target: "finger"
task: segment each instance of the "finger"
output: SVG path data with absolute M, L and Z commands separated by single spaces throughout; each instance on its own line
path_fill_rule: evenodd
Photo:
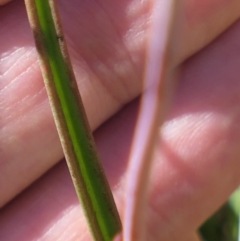
M 239 18 L 240 14 L 240 4 L 238 0 L 227 1 L 221 0 L 214 0 L 210 1 L 206 0 L 201 1 L 191 0 L 182 0 L 183 4 L 183 19 L 181 24 L 180 22 L 179 39 L 179 45 L 176 62 L 178 63 L 187 58 L 201 49 L 209 43 L 225 30 L 228 27 Z
M 225 202 L 229 195 L 236 189 L 240 182 L 240 151 L 239 106 L 240 100 L 239 96 L 240 86 L 239 80 L 240 76 L 239 66 L 240 60 L 237 54 L 240 50 L 239 38 L 240 20 L 232 28 L 212 44 L 185 64 L 183 68 L 183 75 L 179 83 L 179 87 L 172 111 L 163 129 L 163 140 L 157 152 L 150 185 L 148 232 L 160 240 L 177 240 L 180 233 L 184 236 L 187 227 L 194 230 L 221 205 Z M 158 226 L 153 224 L 157 222 Z
M 29 241 L 38 239 L 47 240 L 61 240 L 76 241 L 91 240 L 82 211 L 79 205 L 69 174 L 66 164 L 63 162 L 52 169 L 29 188 L 0 211 L 0 240 L 5 240 L 12 241 L 16 239 L 20 241 Z M 135 122 L 137 111 L 137 101 L 127 107 L 115 117 L 102 126 L 95 134 L 96 142 L 100 156 L 103 161 L 104 167 L 116 198 L 120 198 L 122 185 L 120 180 L 125 170 L 127 162 L 127 157 L 131 140 L 131 136 Z M 120 203 L 120 199 L 116 202 Z M 121 211 L 121 206 L 118 207 Z M 13 232 L 12 227 L 15 227 Z
M 37 239 L 46 240 L 54 240 L 59 241 L 63 240 L 74 241 L 88 241 L 92 240 L 87 227 L 83 213 L 78 203 L 77 199 L 69 174 L 66 164 L 63 162 L 51 170 L 13 201 L 3 208 L 0 212 L 0 239 L 11 241 L 15 240 L 24 241 L 32 241 Z M 107 123 L 100 128 L 95 135 L 97 141 L 97 145 L 100 152 L 101 157 L 104 161 L 104 166 L 114 192 L 120 211 L 122 207 L 121 204 L 123 183 L 120 181 L 126 167 L 130 143 L 137 112 L 137 102 L 131 104 Z M 196 234 L 190 231 L 185 237 L 184 241 L 199 241 Z M 117 129 L 117 133 L 113 131 Z
M 160 148 L 161 152 L 156 158 L 152 174 L 149 205 L 148 240 L 164 240 L 168 241 L 194 238 L 193 233 L 200 223 L 218 207 L 239 183 L 239 154 L 240 134 L 238 126 L 239 120 L 239 75 L 239 61 L 238 54 L 240 21 L 213 44 L 184 64 L 184 69 L 172 110 L 163 130 L 163 141 Z M 26 240 L 29 234 L 29 225 L 34 232 L 30 233 L 29 241 L 39 237 L 46 240 L 59 240 L 68 236 L 70 240 L 90 240 L 86 225 L 81 212 L 78 208 L 77 200 L 71 185 L 70 179 L 66 180 L 67 167 L 58 167 L 50 172 L 19 199 L 10 204 L 0 216 L 1 228 L 0 236 L 13 238 L 16 234 L 19 240 Z M 137 107 L 133 105 L 118 115 L 99 129 L 96 135 L 96 139 L 101 157 L 113 190 L 121 214 L 124 207 L 124 175 L 134 122 Z M 63 227 L 69 228 L 62 234 Z M 39 223 L 32 221 L 39 217 Z M 11 232 L 11 227 L 15 227 L 15 232 Z
M 0 19 L 1 25 L 0 30 L 1 40 L 0 44 L 1 90 L 0 94 L 1 112 L 0 126 L 1 130 L 0 141 L 1 166 L 0 173 L 0 207 L 4 204 L 27 186 L 63 157 L 57 134 L 54 125 L 38 65 L 36 61 L 36 54 L 31 33 L 29 29 L 24 7 L 22 0 L 0 9 Z M 117 111 L 125 104 L 137 96 L 141 90 L 141 81 L 144 63 L 145 43 L 147 36 L 149 12 L 149 2 L 142 4 L 121 1 L 117 4 L 104 1 L 101 8 L 96 4 L 92 5 L 73 0 L 70 5 L 67 1 L 60 1 L 59 3 L 73 64 L 83 99 L 92 129 L 94 129 Z M 235 10 L 239 3 L 235 1 L 228 1 L 230 4 L 224 5 L 224 9 L 234 13 L 230 15 L 223 11 L 223 5 L 216 4 L 215 10 L 223 20 L 218 28 L 218 33 L 231 23 L 237 16 Z M 182 33 L 189 33 L 199 26 L 208 26 L 206 20 L 206 14 L 200 14 L 198 19 L 188 28 Z M 183 56 L 188 57 L 191 53 L 185 48 Z M 207 6 L 203 12 L 208 12 Z M 189 21 L 184 23 L 189 26 Z M 211 38 L 216 37 L 211 34 Z

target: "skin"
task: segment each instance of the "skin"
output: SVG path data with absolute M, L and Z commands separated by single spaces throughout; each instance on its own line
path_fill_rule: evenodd
M 239 52 L 240 6 L 239 1 L 210 1 L 184 0 L 184 18 L 180 24 L 179 51 L 176 58 L 176 65 L 182 64 L 182 72 L 172 105 L 162 132 L 163 140 L 156 150 L 151 176 L 148 200 L 146 228 L 149 240 L 177 240 L 194 241 L 198 239 L 195 229 L 223 203 L 240 182 L 240 173 L 239 89 Z M 2 207 L 0 218 L 0 240 L 7 240 L 77 240 L 90 240 L 82 212 L 79 206 L 64 162 L 56 163 L 63 158 L 57 135 L 55 130 L 37 62 L 32 38 L 22 1 L 16 0 L 0 9 L 0 81 L 0 106 L 1 110 L 0 129 L 0 191 L 0 203 Z M 88 4 L 72 0 L 70 4 L 65 1 L 59 1 L 64 27 L 66 32 L 74 68 L 92 129 L 96 130 L 95 135 L 98 148 L 111 185 L 121 215 L 124 209 L 125 187 L 125 174 L 131 136 L 135 121 L 138 101 L 133 101 L 140 93 L 141 80 L 143 75 L 144 55 L 149 24 L 149 2 L 145 1 L 141 6 L 137 1 L 121 1 L 117 4 L 113 5 L 105 1 L 99 1 Z M 184 61 L 205 46 L 208 46 L 186 61 Z M 124 10 L 131 5 L 128 15 Z M 113 118 L 106 122 L 114 114 Z
M 0 3 L 0 5 L 3 5 L 11 1 L 12 0 L 1 0 Z

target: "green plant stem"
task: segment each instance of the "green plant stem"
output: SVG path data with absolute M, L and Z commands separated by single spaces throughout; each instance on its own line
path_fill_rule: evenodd
M 68 55 L 66 46 L 54 0 L 25 0 L 28 16 L 34 35 L 37 49 L 39 54 L 40 64 L 53 114 L 64 152 L 77 194 L 82 204 L 95 240 L 100 241 L 110 241 L 121 229 L 120 219 L 108 184 L 98 158 L 93 139 L 79 93 Z

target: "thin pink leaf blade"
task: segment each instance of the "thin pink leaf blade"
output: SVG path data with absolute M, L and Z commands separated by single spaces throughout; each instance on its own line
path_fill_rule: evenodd
M 153 7 L 152 20 L 152 25 L 150 31 L 150 36 L 147 57 L 145 78 L 144 86 L 145 92 L 143 96 L 138 120 L 130 156 L 130 161 L 127 176 L 126 198 L 124 218 L 123 237 L 123 241 L 138 241 L 145 240 L 145 230 L 144 226 L 145 220 L 145 210 L 147 190 L 147 184 L 150 171 L 152 155 L 158 135 L 158 129 L 162 124 L 164 120 L 165 114 L 169 101 L 169 93 L 173 92 L 173 82 L 175 73 L 171 67 L 172 62 L 171 60 L 174 54 L 174 48 L 175 42 L 173 38 L 179 0 L 165 0 L 163 1 L 157 1 Z

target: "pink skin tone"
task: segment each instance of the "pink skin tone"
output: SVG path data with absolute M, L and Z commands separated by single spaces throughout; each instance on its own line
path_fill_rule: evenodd
M 239 146 L 240 142 L 239 121 L 240 88 L 239 81 L 240 22 L 230 25 L 240 17 L 240 1 L 215 1 L 214 5 L 205 3 L 197 8 L 193 0 L 184 1 L 186 16 L 181 25 L 180 49 L 176 59 L 176 64 L 182 64 L 183 72 L 180 78 L 178 87 L 162 133 L 163 141 L 155 151 L 148 200 L 146 227 L 147 240 L 176 240 L 193 241 L 198 240 L 195 230 L 213 211 L 221 205 L 240 182 Z M 52 168 L 63 156 L 54 127 L 36 59 L 32 37 L 28 25 L 22 1 L 16 0 L 0 9 L 0 72 L 0 104 L 1 112 L 0 127 L 1 131 L 0 140 L 0 188 L 1 192 L 0 199 L 1 207 L 12 199 L 12 202 L 2 208 L 0 218 L 0 240 L 91 240 L 74 192 L 65 163 L 61 162 Z M 82 1 L 59 2 L 74 67 L 93 131 L 115 113 L 118 113 L 95 132 L 96 140 L 121 216 L 124 210 L 125 190 L 125 174 L 132 132 L 135 122 L 137 106 L 137 100 L 131 102 L 140 92 L 148 25 L 149 4 L 146 0 L 141 6 L 137 0 L 132 2 L 128 1 L 121 1 L 113 6 L 107 1 L 93 2 L 91 6 Z M 205 49 L 183 63 L 184 60 L 206 45 Z M 210 45 L 207 44 L 228 28 L 228 30 Z M 32 182 L 45 173 L 36 183 Z M 31 183 L 31 187 L 24 191 Z M 195 17 L 194 12 L 199 12 Z
M 0 3 L 0 5 L 3 5 L 11 1 L 12 0 L 1 0 Z

